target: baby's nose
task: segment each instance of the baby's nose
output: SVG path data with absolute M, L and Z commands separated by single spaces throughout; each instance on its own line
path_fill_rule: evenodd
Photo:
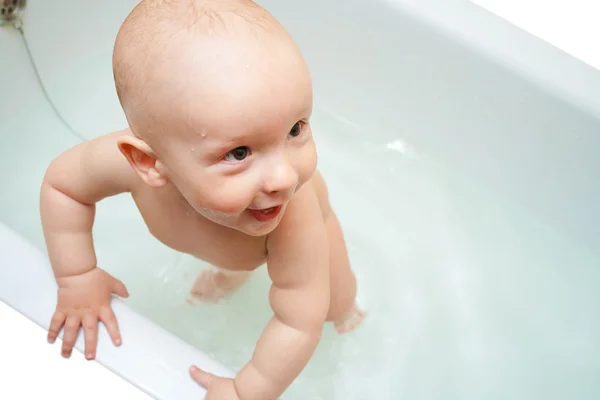
M 266 193 L 287 192 L 293 192 L 298 183 L 298 174 L 291 164 L 285 161 L 281 161 L 271 165 L 267 174 L 266 173 L 267 178 L 264 184 L 264 190 Z

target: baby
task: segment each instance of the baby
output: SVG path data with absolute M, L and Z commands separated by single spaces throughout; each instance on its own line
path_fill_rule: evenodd
M 194 285 L 193 294 L 209 302 L 240 286 L 252 270 L 266 263 L 272 284 L 268 298 L 274 314 L 260 337 L 251 360 L 232 379 L 217 377 L 193 367 L 190 374 L 209 391 L 207 399 L 274 399 L 280 396 L 307 364 L 320 339 L 324 323 L 330 320 L 341 334 L 358 326 L 365 314 L 355 305 L 356 281 L 351 269 L 340 225 L 329 204 L 326 184 L 316 168 L 317 157 L 309 120 L 312 108 L 312 88 L 309 73 L 300 51 L 285 29 L 268 13 L 250 0 L 143 0 L 126 18 L 116 38 L 113 62 L 116 89 L 130 128 L 81 143 L 56 158 L 47 170 L 41 191 L 41 216 L 48 252 L 58 286 L 58 304 L 49 326 L 48 342 L 53 343 L 64 325 L 62 355 L 69 358 L 79 330 L 83 326 L 86 358 L 95 358 L 98 320 L 104 322 L 115 346 L 121 343 L 118 325 L 110 306 L 111 294 L 128 297 L 125 285 L 98 267 L 92 237 L 96 203 L 106 197 L 130 192 L 151 234 L 167 246 L 211 263 L 217 268 L 201 274 Z

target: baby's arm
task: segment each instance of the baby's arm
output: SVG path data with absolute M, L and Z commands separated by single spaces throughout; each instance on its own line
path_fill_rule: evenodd
M 95 204 L 102 199 L 129 190 L 132 172 L 126 160 L 120 153 L 115 138 L 123 133 L 118 132 L 84 142 L 66 151 L 52 161 L 45 174 L 41 189 L 40 206 L 42 224 L 49 256 L 56 278 L 81 274 L 87 272 L 96 266 L 96 259 L 92 239 L 92 230 L 95 214 Z
M 267 262 L 269 274 L 273 282 L 270 293 L 270 304 L 275 314 L 268 324 L 258 342 L 251 361 L 241 370 L 235 379 L 235 385 L 242 400 L 268 400 L 278 398 L 304 368 L 311 357 L 319 341 L 329 308 L 329 262 L 327 234 L 318 201 L 312 185 L 307 184 L 292 199 L 279 226 L 269 237 L 267 242 L 268 256 Z
M 133 177 L 133 172 L 117 147 L 116 138 L 125 132 L 117 132 L 82 143 L 68 150 L 55 159 L 47 169 L 41 188 L 40 201 L 41 220 L 49 258 L 59 287 L 57 309 L 50 324 L 48 340 L 53 343 L 64 323 L 65 329 L 63 340 L 63 356 L 68 357 L 72 350 L 80 324 L 85 327 L 86 357 L 93 358 L 95 353 L 97 329 L 97 319 L 103 319 L 116 345 L 120 340 L 116 320 L 107 304 L 112 291 L 124 297 L 128 294 L 124 285 L 96 267 L 96 258 L 92 236 L 92 230 L 95 214 L 95 203 L 103 198 L 127 191 Z

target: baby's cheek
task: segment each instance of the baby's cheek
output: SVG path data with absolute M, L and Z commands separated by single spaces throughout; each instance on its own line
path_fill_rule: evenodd
M 298 162 L 298 166 L 297 168 L 299 176 L 300 183 L 302 184 L 308 181 L 313 175 L 316 170 L 317 166 L 317 155 L 314 143 L 309 144 L 303 149 L 302 154 L 297 157 Z
M 217 200 L 214 204 L 212 208 L 213 210 L 228 214 L 232 214 L 239 213 L 246 209 L 248 205 L 248 203 L 243 196 L 242 196 L 233 193 L 228 195 L 224 195 Z
M 236 182 L 231 182 L 225 185 L 215 186 L 201 193 L 196 196 L 198 204 L 203 208 L 226 214 L 238 214 L 245 210 L 251 202 L 254 196 L 251 185 L 240 181 Z

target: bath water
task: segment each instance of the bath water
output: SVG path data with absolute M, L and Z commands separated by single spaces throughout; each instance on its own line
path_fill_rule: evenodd
M 331 200 L 345 234 L 351 262 L 358 279 L 360 304 L 369 312 L 365 322 L 355 332 L 340 337 L 329 324 L 310 363 L 282 398 L 287 399 L 359 400 L 366 399 L 428 399 L 585 398 L 600 389 L 596 379 L 600 370 L 600 302 L 597 290 L 600 282 L 600 256 L 564 237 L 542 221 L 487 188 L 432 160 L 400 139 L 391 143 L 377 142 L 376 135 L 323 113 L 316 112 L 312 122 L 319 153 L 319 167 L 328 184 Z M 136 246 L 136 259 L 125 264 L 119 257 L 135 253 L 115 244 L 126 240 L 119 232 L 123 223 L 97 228 L 103 232 L 101 253 L 107 255 L 104 267 L 125 280 L 131 292 L 131 306 L 237 372 L 248 360 L 271 313 L 268 303 L 269 280 L 265 268 L 258 269 L 243 288 L 218 304 L 185 303 L 195 276 L 207 264 L 162 248 L 160 253 L 139 222 L 140 232 L 132 234 L 130 246 Z M 116 209 L 107 204 L 99 219 Z M 134 215 L 135 209 L 122 203 L 128 215 Z
M 332 202 L 345 234 L 351 261 L 358 280 L 360 304 L 369 314 L 358 330 L 340 337 L 329 324 L 311 362 L 283 396 L 285 400 L 442 399 L 592 399 L 600 392 L 600 296 L 600 256 L 553 229 L 533 214 L 449 166 L 433 160 L 399 139 L 391 143 L 381 142 L 379 136 L 318 111 L 312 121 L 319 152 L 319 167 L 327 182 Z M 218 304 L 188 304 L 189 291 L 196 275 L 208 265 L 168 249 L 150 236 L 129 195 L 119 195 L 99 203 L 94 233 L 99 265 L 126 283 L 131 294 L 128 305 L 235 371 L 249 361 L 256 342 L 271 314 L 267 297 L 269 281 L 264 267 L 257 270 L 243 288 Z M 30 120 L 20 136 L 0 135 L 0 149 L 26 148 L 31 142 L 42 146 L 30 152 L 1 152 L 3 170 L 20 170 L 20 174 L 3 174 L 1 183 L 7 189 L 0 200 L 0 219 L 42 247 L 37 198 L 44 168 L 59 149 L 76 143 L 71 138 L 34 138 L 42 130 L 52 132 L 52 124 Z

